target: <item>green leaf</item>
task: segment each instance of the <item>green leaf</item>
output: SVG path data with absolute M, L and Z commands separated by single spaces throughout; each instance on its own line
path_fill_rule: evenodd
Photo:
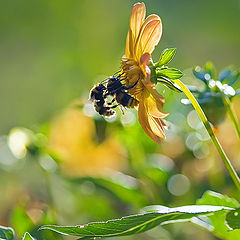
M 159 61 L 154 65 L 157 66 L 161 66 L 166 64 L 170 62 L 173 58 L 176 52 L 176 48 L 168 48 L 164 50 L 163 49 L 163 53 L 162 51 Z
M 240 229 L 240 209 L 237 209 L 234 211 L 229 212 L 226 216 L 226 221 L 228 225 L 232 230 L 235 229 Z
M 173 68 L 169 68 L 161 69 L 157 68 L 156 71 L 157 78 L 165 77 L 169 79 L 178 79 L 182 77 L 183 75 L 183 74 L 180 70 Z
M 15 239 L 14 238 L 14 230 L 12 228 L 8 227 L 0 226 L 0 239 L 11 240 Z
M 233 198 L 229 198 L 228 196 L 224 195 L 221 194 L 216 192 L 210 191 L 206 191 L 203 195 L 201 199 L 197 200 L 197 204 L 200 205 L 204 205 L 206 204 L 215 206 L 219 206 L 219 205 L 232 208 L 239 208 L 240 206 L 240 205 L 237 200 L 236 200 Z
M 34 240 L 34 238 L 27 232 L 26 232 L 23 237 L 22 240 Z
M 80 239 L 91 239 L 97 237 L 107 237 L 122 236 L 134 234 L 147 231 L 147 230 L 151 229 L 160 224 L 165 224 L 189 220 L 194 217 L 200 215 L 206 215 L 211 213 L 220 212 L 225 212 L 226 210 L 230 210 L 232 209 L 220 206 L 210 206 L 206 205 L 202 206 L 193 205 L 191 206 L 186 206 L 174 208 L 169 208 L 161 206 L 157 206 L 157 211 L 153 212 L 149 212 L 141 214 L 129 216 L 124 217 L 120 219 L 115 219 L 104 222 L 97 222 L 89 223 L 84 225 L 72 226 L 58 226 L 50 225 L 41 227 L 40 230 L 46 229 L 54 231 L 61 234 L 76 236 L 80 237 Z
M 172 83 L 172 81 L 164 77 L 160 77 L 162 78 L 158 78 L 157 81 L 159 83 L 161 83 L 166 86 L 172 90 L 176 91 L 177 92 L 182 92 L 182 90 L 174 83 Z
M 228 240 L 233 240 L 240 239 L 240 230 L 238 229 L 237 229 L 233 231 L 229 231 L 229 227 L 227 226 L 225 221 L 226 219 L 226 213 L 222 212 L 219 212 L 207 217 L 213 233 L 217 236 L 223 239 Z M 218 193 L 210 191 L 206 191 L 208 192 L 205 192 L 201 199 L 197 200 L 197 204 L 219 205 L 218 206 L 220 205 L 233 208 L 239 208 L 240 204 L 234 199 Z M 193 223 L 203 226 L 202 223 L 207 221 L 202 221 L 201 219 L 197 219 L 200 221 Z M 236 211 L 231 211 L 228 213 L 234 212 Z M 230 221 L 230 225 L 231 227 L 231 223 Z

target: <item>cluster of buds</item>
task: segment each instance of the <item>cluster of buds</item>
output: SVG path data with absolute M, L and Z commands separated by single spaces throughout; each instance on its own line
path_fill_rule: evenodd
M 235 96 L 240 95 L 240 89 L 235 90 L 232 86 L 236 83 L 240 76 L 240 71 L 235 71 L 230 68 L 228 68 L 222 71 L 217 75 L 214 65 L 208 61 L 202 69 L 199 65 L 193 69 L 193 74 L 196 78 L 204 83 L 204 89 L 200 90 L 196 87 L 188 86 L 191 91 L 196 97 L 198 102 L 204 110 L 210 122 L 215 126 L 219 125 L 226 117 L 226 109 L 223 101 L 224 97 L 228 97 L 231 101 Z M 191 104 L 188 99 L 182 99 L 182 103 L 187 104 Z

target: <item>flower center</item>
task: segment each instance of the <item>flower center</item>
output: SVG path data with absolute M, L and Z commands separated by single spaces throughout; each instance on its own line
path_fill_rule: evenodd
M 122 67 L 123 76 L 125 79 L 125 85 L 128 87 L 135 86 L 127 91 L 132 95 L 138 100 L 140 99 L 140 95 L 142 92 L 144 88 L 143 82 L 141 81 L 145 79 L 145 75 L 141 67 L 135 60 L 126 58 L 123 58 L 122 60 L 121 69 Z

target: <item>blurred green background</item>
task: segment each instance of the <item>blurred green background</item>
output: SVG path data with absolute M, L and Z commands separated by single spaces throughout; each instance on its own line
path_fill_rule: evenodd
M 104 76 L 108 76 L 114 73 L 118 68 L 121 57 L 124 53 L 126 37 L 131 9 L 135 1 L 79 0 L 72 1 L 52 0 L 24 0 L 20 1 L 16 0 L 6 1 L 0 0 L 0 79 L 1 83 L 0 98 L 1 117 L 0 122 L 0 133 L 7 133 L 10 128 L 17 125 L 30 126 L 46 121 L 58 111 L 73 99 L 87 93 L 93 84 Z M 155 59 L 159 57 L 160 51 L 167 47 L 177 47 L 177 54 L 173 64 L 183 70 L 192 67 L 197 64 L 201 65 L 208 60 L 213 61 L 219 69 L 232 64 L 238 66 L 240 61 L 240 19 L 239 15 L 240 7 L 240 0 L 231 0 L 227 2 L 222 0 L 196 0 L 192 1 L 184 0 L 173 0 L 167 1 L 151 0 L 146 2 L 147 14 L 154 13 L 161 15 L 163 23 L 163 36 L 154 54 Z
M 58 0 L 14 0 L 8 1 L 0 0 L 0 114 L 0 225 L 10 226 L 14 228 L 19 239 L 26 230 L 39 239 L 63 239 L 49 233 L 39 233 L 36 228 L 44 224 L 81 224 L 91 221 L 105 220 L 139 212 L 142 207 L 152 204 L 159 204 L 171 207 L 192 204 L 208 189 L 223 193 L 240 199 L 231 181 L 196 114 L 190 106 L 183 105 L 180 101 L 185 95 L 173 92 L 162 85 L 157 88 L 166 98 L 165 111 L 171 113 L 167 119 L 171 127 L 166 133 L 168 139 L 158 146 L 147 137 L 137 122 L 136 111 L 125 111 L 124 116 L 119 110 L 118 117 L 113 121 L 106 121 L 94 114 L 87 100 L 89 92 L 93 85 L 116 72 L 119 68 L 121 58 L 125 50 L 125 43 L 131 10 L 135 1 L 85 0 L 66 1 Z M 177 53 L 170 65 L 180 69 L 184 72 L 183 82 L 197 86 L 200 82 L 193 78 L 191 70 L 195 65 L 203 65 L 208 60 L 213 61 L 219 71 L 228 66 L 240 67 L 240 0 L 189 1 L 185 0 L 150 0 L 145 2 L 147 9 L 147 15 L 154 13 L 161 17 L 163 24 L 163 36 L 153 55 L 154 60 L 158 59 L 161 51 L 168 47 L 177 47 Z M 181 239 L 212 240 L 218 238 L 200 228 L 188 223 L 156 228 L 147 233 L 125 239 Z M 216 130 L 221 143 L 239 172 L 240 169 L 239 143 L 232 124 L 227 117 Z M 239 118 L 239 97 L 235 97 L 233 104 Z M 79 102 L 81 106 L 78 110 L 74 104 Z M 236 86 L 240 87 L 239 80 Z

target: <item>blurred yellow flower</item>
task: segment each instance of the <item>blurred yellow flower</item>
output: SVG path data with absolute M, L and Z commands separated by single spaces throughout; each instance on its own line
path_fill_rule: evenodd
M 50 125 L 49 142 L 49 149 L 55 153 L 62 161 L 61 166 L 64 172 L 69 175 L 78 176 L 102 176 L 111 173 L 111 170 L 122 171 L 126 166 L 126 156 L 123 148 L 114 136 L 109 136 L 102 143 L 97 143 L 94 139 L 96 135 L 95 127 L 93 119 L 84 115 L 83 112 L 72 108 L 73 109 L 68 109 L 54 119 Z
M 146 133 L 151 139 L 158 143 L 165 138 L 163 127 L 167 123 L 162 119 L 169 114 L 163 112 L 163 108 L 164 98 L 156 91 L 155 84 L 150 81 L 151 74 L 151 70 L 148 65 L 148 64 L 151 59 L 151 54 L 161 38 L 162 32 L 162 25 L 160 17 L 154 14 L 150 15 L 145 19 L 146 11 L 144 3 L 136 3 L 132 10 L 126 44 L 125 56 L 123 56 L 121 65 L 124 77 L 126 78 L 126 87 L 132 86 L 137 82 L 136 86 L 128 90 L 139 102 L 138 113 L 139 122 Z

